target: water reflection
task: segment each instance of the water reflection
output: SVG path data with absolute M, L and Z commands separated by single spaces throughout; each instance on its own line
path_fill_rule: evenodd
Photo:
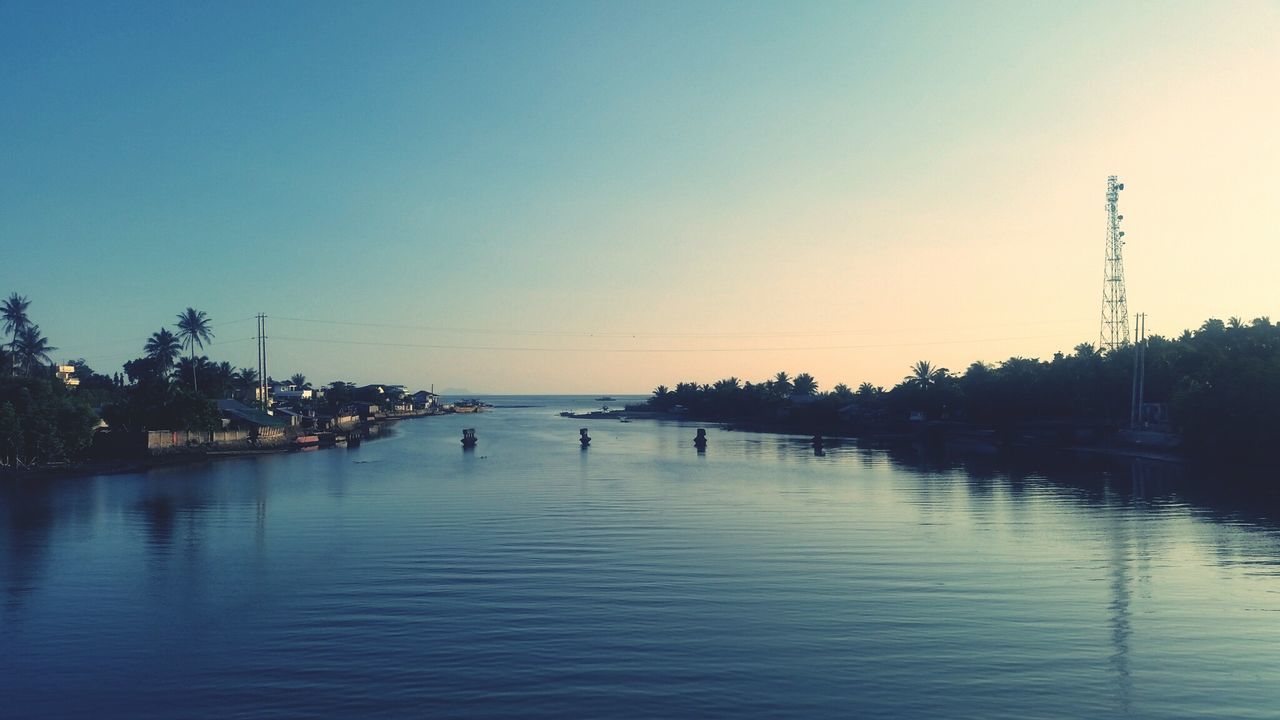
M 3 563 L 0 567 L 0 582 L 4 586 L 6 609 L 18 609 L 27 597 L 37 586 L 47 560 L 50 538 L 57 516 L 48 486 L 30 483 L 10 483 L 3 489 L 4 527 L 0 534 L 5 546 L 2 553 Z
M 1110 659 L 1116 678 L 1118 705 L 1126 716 L 1130 713 L 1133 687 L 1130 665 L 1130 639 L 1132 632 L 1130 613 L 1129 569 L 1133 559 L 1133 552 L 1127 530 L 1127 524 L 1123 515 L 1118 512 L 1111 515 L 1110 520 L 1111 571 L 1110 586 L 1112 597 L 1108 608 L 1111 637 L 1114 651 Z

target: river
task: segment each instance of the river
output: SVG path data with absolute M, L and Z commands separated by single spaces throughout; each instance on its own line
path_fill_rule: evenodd
M 693 449 L 694 424 L 567 420 L 555 413 L 593 405 L 590 398 L 495 398 L 492 412 L 404 421 L 391 437 L 352 448 L 208 463 L 138 474 L 4 484 L 0 489 L 0 713 L 4 718 L 391 718 L 780 718 L 1275 717 L 1280 705 L 1280 530 L 1272 495 L 1207 489 L 1232 476 L 1189 478 L 1179 468 L 1150 463 L 1048 464 L 946 459 L 839 444 L 817 456 L 804 438 L 711 430 L 705 454 Z M 464 426 L 477 429 L 478 448 L 464 452 L 459 441 Z M 584 452 L 576 440 L 582 424 L 595 440 Z

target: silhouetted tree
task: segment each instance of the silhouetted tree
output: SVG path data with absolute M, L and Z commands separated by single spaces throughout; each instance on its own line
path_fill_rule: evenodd
M 213 334 L 210 328 L 212 322 L 205 312 L 189 307 L 177 316 L 178 335 L 184 346 L 189 349 L 193 372 L 192 377 L 193 387 L 198 390 L 198 387 L 194 372 L 195 364 L 195 358 L 194 351 L 197 346 L 203 348 L 205 343 L 213 339 Z
M 817 391 L 818 385 L 815 379 L 809 373 L 801 373 L 795 377 L 792 387 L 792 392 L 797 395 L 806 396 L 814 395 Z
M 181 349 L 180 343 L 177 337 L 166 328 L 162 328 L 149 338 L 144 346 L 144 351 L 147 357 L 155 361 L 162 374 L 167 377 Z
M 22 368 L 25 375 L 30 376 L 33 370 L 37 365 L 51 363 L 49 353 L 57 349 L 49 344 L 48 339 L 42 334 L 38 325 L 28 323 L 18 332 L 12 344 L 15 361 Z

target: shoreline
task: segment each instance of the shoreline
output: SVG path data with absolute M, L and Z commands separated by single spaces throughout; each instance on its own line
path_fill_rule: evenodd
M 349 447 L 347 443 L 301 446 L 291 442 L 275 447 L 227 449 L 169 453 L 122 458 L 102 458 L 88 459 L 77 462 L 31 468 L 0 468 L 0 478 L 16 482 L 35 480 L 54 480 L 141 473 L 160 468 L 187 466 L 230 459 L 270 456 L 335 449 L 341 445 Z M 424 414 L 385 418 L 369 424 L 364 429 L 378 428 L 375 432 L 365 435 L 361 442 L 374 441 L 388 436 L 388 432 L 398 421 L 434 415 Z

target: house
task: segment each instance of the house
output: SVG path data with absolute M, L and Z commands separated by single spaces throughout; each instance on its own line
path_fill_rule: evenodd
M 434 409 L 438 404 L 439 396 L 432 392 L 421 390 L 408 396 L 409 400 L 416 409 Z
M 361 419 L 369 419 L 374 417 L 381 412 L 381 407 L 376 403 L 361 400 L 357 400 L 346 404 L 339 408 L 338 415 L 341 417 L 355 417 Z
M 272 417 L 278 418 L 286 422 L 287 426 L 291 428 L 296 428 L 304 426 L 310 418 L 306 415 L 298 411 L 286 408 L 276 408 L 273 413 Z
M 358 400 L 370 401 L 376 403 L 381 402 L 385 397 L 387 393 L 385 386 L 377 384 L 372 384 L 354 388 L 351 395 Z
M 58 379 L 63 381 L 66 386 L 73 388 L 80 384 L 80 379 L 73 376 L 77 368 L 73 365 L 58 365 L 56 368 L 56 375 Z
M 272 395 L 275 400 L 280 401 L 310 401 L 314 396 L 313 390 L 309 388 L 296 388 L 287 390 L 283 389 L 273 390 Z
M 229 430 L 248 430 L 252 433 L 275 434 L 282 433 L 284 428 L 289 424 L 286 419 L 274 416 L 233 399 L 221 399 L 216 401 L 220 413 L 222 417 L 223 428 Z M 263 433 L 264 429 L 271 432 Z

